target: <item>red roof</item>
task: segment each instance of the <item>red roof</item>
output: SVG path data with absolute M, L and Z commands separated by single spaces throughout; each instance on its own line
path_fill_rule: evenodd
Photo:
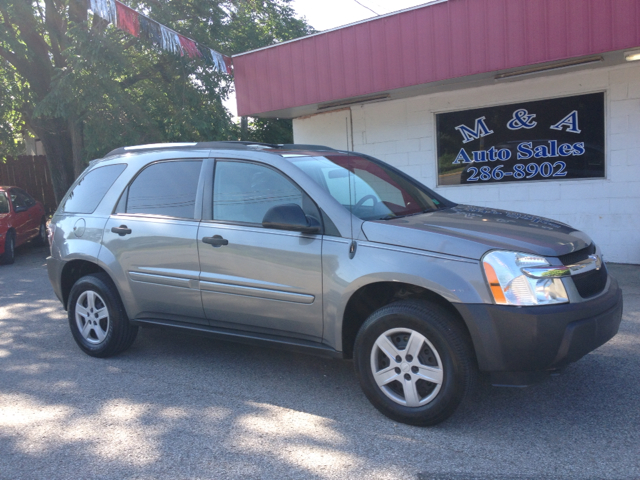
M 239 55 L 233 57 L 239 115 L 256 116 L 307 105 L 328 102 L 444 80 L 631 48 L 640 46 L 640 0 L 450 0 L 422 6 Z

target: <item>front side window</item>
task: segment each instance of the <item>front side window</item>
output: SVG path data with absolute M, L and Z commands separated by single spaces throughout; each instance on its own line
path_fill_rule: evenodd
M 25 202 L 24 198 L 19 192 L 17 189 L 14 189 L 10 190 L 11 201 L 13 205 L 14 211 L 21 208 L 26 208 L 27 206 Z
M 215 220 L 254 224 L 262 224 L 264 216 L 269 209 L 275 206 L 285 204 L 298 204 L 307 214 L 311 214 L 317 217 L 317 209 L 308 197 L 293 183 L 283 175 L 268 167 L 251 163 L 230 161 L 217 161 L 214 179 L 213 216 Z
M 36 204 L 36 202 L 28 193 L 23 190 L 19 189 L 16 189 L 17 195 L 18 197 L 26 207 L 30 208 L 32 206 Z
M 152 164 L 143 170 L 135 179 L 129 187 L 123 211 L 130 214 L 140 214 L 157 215 L 191 219 L 195 218 L 195 207 L 198 184 L 202 164 L 202 160 L 191 160 L 187 161 L 170 161 Z
M 95 168 L 90 171 L 75 185 L 65 200 L 61 207 L 61 212 L 70 213 L 90 214 L 94 211 L 112 185 L 126 167 L 125 163 Z
M 9 212 L 9 204 L 8 199 L 4 193 L 0 193 L 0 214 L 8 214 Z
M 391 219 L 436 210 L 449 205 L 447 201 L 432 192 L 427 188 L 383 164 L 360 156 L 335 154 L 318 157 L 294 157 L 288 159 L 301 169 L 341 204 L 355 215 L 364 220 Z

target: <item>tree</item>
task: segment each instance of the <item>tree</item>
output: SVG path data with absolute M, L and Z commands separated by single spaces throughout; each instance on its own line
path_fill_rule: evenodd
M 51 171 L 56 197 L 60 200 L 72 182 L 84 169 L 87 161 L 122 145 L 168 141 L 194 141 L 238 139 L 239 129 L 221 103 L 233 86 L 230 76 L 216 72 L 203 62 L 160 51 L 152 44 L 124 33 L 88 11 L 86 0 L 0 0 L 0 21 L 5 26 L 0 31 L 0 154 L 13 154 L 18 146 L 15 139 L 25 129 L 42 139 Z M 129 5 L 182 34 L 223 53 L 237 53 L 308 34 L 313 30 L 302 20 L 297 19 L 287 0 L 130 0 Z M 249 134 L 264 139 L 270 128 L 260 121 L 251 123 Z

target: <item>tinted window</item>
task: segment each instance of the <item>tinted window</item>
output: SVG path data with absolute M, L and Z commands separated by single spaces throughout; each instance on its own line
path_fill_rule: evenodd
M 245 223 L 261 224 L 265 213 L 273 206 L 285 204 L 296 204 L 302 207 L 305 213 L 309 213 L 310 204 L 310 200 L 304 199 L 301 191 L 287 178 L 270 168 L 250 163 L 225 161 L 216 163 L 216 168 L 214 180 L 213 214 L 214 220 L 221 220 Z
M 77 183 L 62 205 L 61 211 L 67 213 L 80 213 L 87 214 L 93 212 L 111 186 L 126 167 L 124 163 L 96 168 L 90 171 Z
M 8 199 L 4 193 L 0 193 L 0 214 L 5 214 L 9 213 L 9 206 Z
M 30 207 L 36 204 L 36 202 L 28 193 L 23 190 L 17 189 L 18 197 L 20 197 L 25 205 L 28 207 Z
M 19 208 L 22 208 L 26 207 L 26 204 L 23 196 L 19 194 L 19 192 L 15 189 L 11 189 L 10 192 L 11 201 L 13 205 L 14 211 Z
M 151 165 L 141 172 L 130 186 L 126 207 L 126 213 L 159 215 L 183 218 L 194 218 L 196 196 L 202 161 L 197 159 L 196 161 L 173 161 L 158 163 Z

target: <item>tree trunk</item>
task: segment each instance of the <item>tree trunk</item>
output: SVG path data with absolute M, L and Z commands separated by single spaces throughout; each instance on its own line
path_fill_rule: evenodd
M 240 128 L 240 140 L 243 141 L 247 141 L 248 139 L 248 117 L 244 116 L 241 117 Z
M 68 119 L 68 123 L 72 147 L 72 148 L 74 179 L 78 177 L 84 170 L 86 166 L 84 159 L 84 122 L 81 120 L 77 120 L 72 117 Z
M 28 126 L 41 140 L 44 148 L 51 177 L 55 196 L 58 203 L 60 202 L 75 178 L 73 172 L 73 165 L 69 160 L 73 156 L 71 139 L 64 119 L 56 118 L 40 118 L 32 121 Z
M 69 3 L 69 18 L 72 22 L 79 23 L 85 23 L 87 20 L 87 2 L 84 0 L 71 0 Z

